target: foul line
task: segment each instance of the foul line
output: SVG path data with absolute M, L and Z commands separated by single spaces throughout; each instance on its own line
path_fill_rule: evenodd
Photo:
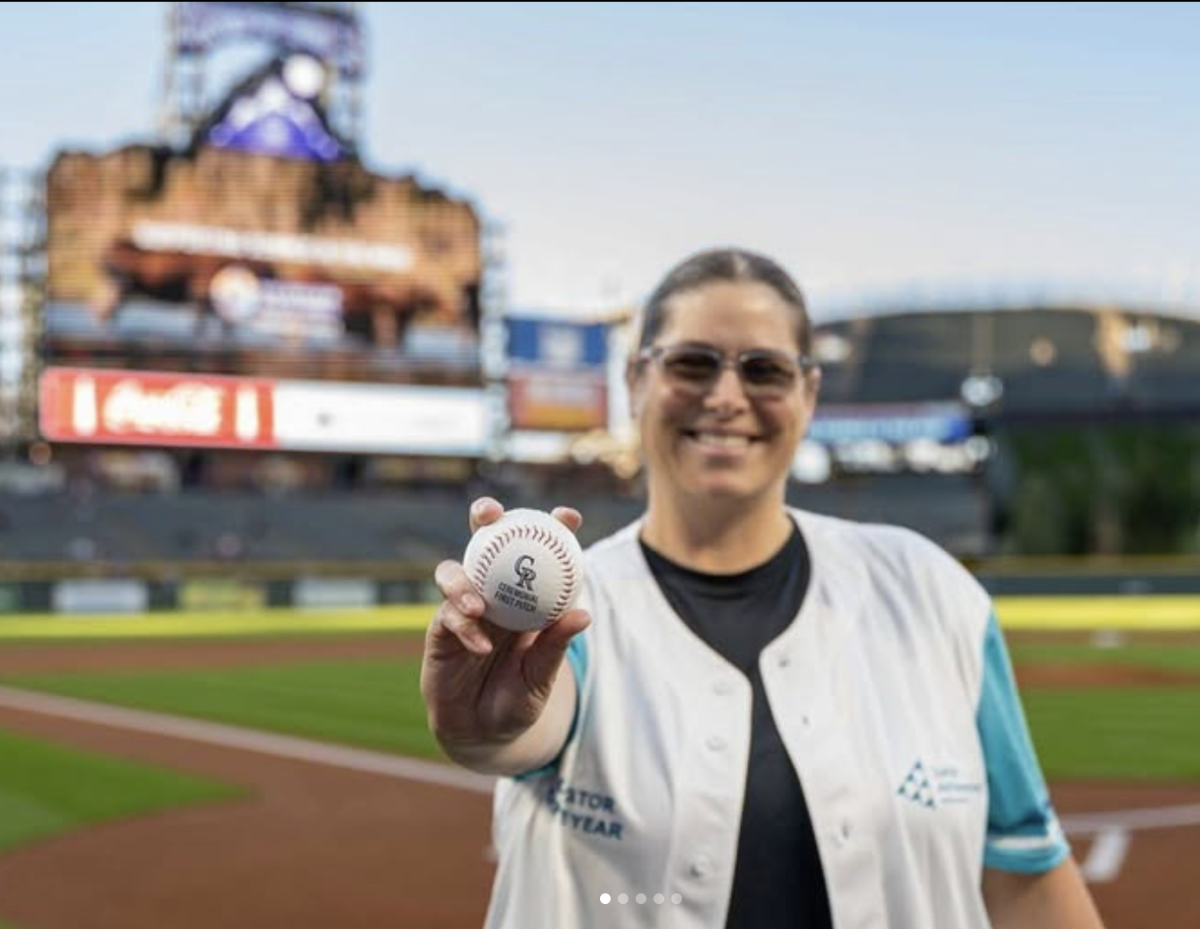
M 1064 832 L 1070 836 L 1094 837 L 1087 856 L 1081 863 L 1081 871 L 1089 883 L 1106 883 L 1117 879 L 1124 864 L 1135 831 L 1200 825 L 1200 803 L 1176 806 L 1100 812 L 1065 817 L 1060 821 Z
M 1071 835 L 1086 836 L 1108 832 L 1115 829 L 1140 830 L 1200 825 L 1200 803 L 1170 807 L 1149 808 L 1073 815 L 1061 818 L 1060 823 L 1064 831 Z
M 492 793 L 494 778 L 447 765 L 401 757 L 382 752 L 338 746 L 322 742 L 229 725 L 118 707 L 0 686 L 0 707 L 192 741 L 227 748 L 235 748 L 279 757 L 480 793 Z
M 1124 863 L 1130 842 L 1130 832 L 1122 828 L 1115 828 L 1098 833 L 1086 859 L 1081 866 L 1083 875 L 1089 883 L 1107 883 L 1116 879 Z

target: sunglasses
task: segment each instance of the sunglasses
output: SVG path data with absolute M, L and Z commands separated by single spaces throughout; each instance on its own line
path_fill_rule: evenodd
M 640 363 L 655 362 L 672 385 L 701 396 L 711 390 L 727 366 L 736 369 L 746 396 L 760 398 L 778 398 L 790 393 L 800 378 L 818 366 L 813 359 L 770 349 L 750 349 L 730 358 L 713 346 L 690 345 L 654 346 L 640 350 L 636 357 Z

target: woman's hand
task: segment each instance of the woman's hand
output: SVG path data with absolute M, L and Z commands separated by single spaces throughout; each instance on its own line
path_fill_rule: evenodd
M 516 633 L 501 628 L 484 619 L 485 604 L 459 563 L 448 559 L 437 566 L 434 578 L 444 599 L 427 631 L 420 683 L 432 732 L 449 755 L 466 766 L 495 773 L 514 773 L 534 769 L 554 757 L 563 746 L 573 714 L 576 696 L 573 674 L 563 670 L 563 660 L 569 641 L 591 623 L 586 610 L 571 610 L 544 630 Z M 496 500 L 487 497 L 476 500 L 469 511 L 472 532 L 499 519 L 505 510 Z M 558 507 L 551 513 L 574 532 L 583 520 L 575 509 Z

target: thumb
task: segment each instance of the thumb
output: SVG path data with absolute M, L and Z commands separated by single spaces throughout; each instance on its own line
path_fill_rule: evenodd
M 535 689 L 548 694 L 556 678 L 564 656 L 572 639 L 587 628 L 591 622 L 590 615 L 584 610 L 577 609 L 568 612 L 552 625 L 541 631 L 525 655 L 525 671 L 529 685 Z

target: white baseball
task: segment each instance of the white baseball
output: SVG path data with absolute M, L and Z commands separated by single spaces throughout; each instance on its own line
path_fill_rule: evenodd
M 573 533 L 556 518 L 540 510 L 518 508 L 508 511 L 499 519 L 474 533 L 464 554 L 463 565 L 469 578 L 486 603 L 485 618 L 504 628 L 514 631 L 537 630 L 554 623 L 577 602 L 583 584 L 582 551 Z

